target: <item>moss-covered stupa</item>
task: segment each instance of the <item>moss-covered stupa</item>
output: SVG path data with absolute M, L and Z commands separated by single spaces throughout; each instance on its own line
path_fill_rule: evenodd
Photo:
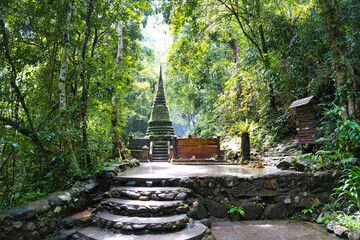
M 165 93 L 164 88 L 162 76 L 162 71 L 160 66 L 160 74 L 157 89 L 156 95 L 152 106 L 150 118 L 148 122 L 148 125 L 146 133 L 148 139 L 152 134 L 155 140 L 168 140 L 175 135 L 174 129 L 172 123 L 169 112 L 169 109 L 166 103 Z

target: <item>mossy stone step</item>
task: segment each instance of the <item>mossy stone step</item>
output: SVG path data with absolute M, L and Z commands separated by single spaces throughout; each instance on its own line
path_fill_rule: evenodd
M 89 227 L 79 230 L 78 233 L 80 236 L 89 240 L 201 240 L 205 236 L 207 228 L 203 224 L 198 224 L 193 227 L 174 232 L 159 234 L 134 235 L 120 234 L 116 234 L 112 232 L 105 231 L 99 228 L 95 227 Z
M 153 187 L 179 187 L 181 178 L 177 178 L 163 177 L 162 176 L 150 178 L 148 177 L 137 177 L 121 176 L 122 175 L 112 178 L 114 179 L 113 186 L 131 186 L 135 187 L 136 186 L 140 186 L 144 187 L 149 185 L 146 183 L 151 183 L 152 188 Z
M 97 216 L 97 221 L 101 227 L 112 230 L 117 233 L 129 233 L 129 231 L 136 232 L 147 232 L 145 233 L 164 231 L 172 231 L 179 230 L 184 228 L 188 222 L 188 217 L 184 214 L 170 216 L 154 217 L 143 217 L 123 216 L 115 215 L 110 213 L 100 212 Z
M 188 206 L 181 201 L 175 200 L 154 201 L 152 200 L 147 201 L 135 200 L 131 200 L 121 199 L 111 198 L 113 199 L 108 199 L 101 202 L 95 210 L 95 212 L 99 212 L 106 211 L 117 214 L 127 216 L 152 217 L 159 216 L 163 216 L 177 214 L 182 214 L 188 211 Z
M 110 195 L 114 198 L 121 198 L 146 201 L 151 200 L 182 200 L 186 199 L 188 193 L 192 192 L 190 189 L 178 187 L 113 187 L 110 191 Z
M 183 202 L 177 200 L 173 201 L 147 201 L 145 202 L 137 200 L 133 200 L 121 199 L 120 199 L 113 198 L 105 200 L 113 204 L 118 205 L 124 205 L 136 207 L 136 208 L 144 206 L 149 207 L 155 207 L 153 206 L 164 207 L 177 206 Z

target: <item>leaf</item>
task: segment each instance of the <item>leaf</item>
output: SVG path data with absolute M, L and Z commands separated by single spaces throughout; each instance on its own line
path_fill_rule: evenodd
M 19 146 L 20 145 L 16 142 L 13 142 L 12 145 L 13 147 L 18 148 Z

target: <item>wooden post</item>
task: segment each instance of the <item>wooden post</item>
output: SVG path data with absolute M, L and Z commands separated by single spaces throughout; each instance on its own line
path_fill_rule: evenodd
M 217 158 L 219 159 L 221 157 L 220 142 L 220 136 L 217 136 L 217 153 L 218 151 Z
M 173 137 L 173 152 L 174 158 L 177 158 L 178 157 L 177 144 L 177 137 Z
M 243 133 L 241 136 L 241 148 L 242 152 L 241 155 L 244 160 L 250 160 L 250 144 L 249 133 Z

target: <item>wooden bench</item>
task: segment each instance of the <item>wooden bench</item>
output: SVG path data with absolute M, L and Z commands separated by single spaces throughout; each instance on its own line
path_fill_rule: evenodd
M 173 146 L 174 158 L 189 159 L 205 159 L 214 157 L 218 157 L 221 155 L 220 146 L 220 137 L 212 139 L 192 138 L 181 138 L 173 137 Z

